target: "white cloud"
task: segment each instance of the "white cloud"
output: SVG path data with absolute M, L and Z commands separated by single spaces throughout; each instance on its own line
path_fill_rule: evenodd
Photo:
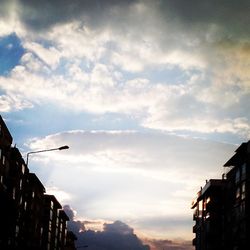
M 202 140 L 172 136 L 162 133 L 142 133 L 127 131 L 71 131 L 40 138 L 35 138 L 30 144 L 31 150 L 54 147 L 67 144 L 71 147 L 68 151 L 36 155 L 32 160 L 32 166 L 44 164 L 40 159 L 47 159 L 45 165 L 38 170 L 38 176 L 47 169 L 50 173 L 45 182 L 53 181 L 55 186 L 59 186 L 67 193 L 73 194 L 71 201 L 72 206 L 77 207 L 78 215 L 94 219 L 103 218 L 107 220 L 121 219 L 138 228 L 143 228 L 143 224 L 135 220 L 140 216 L 145 222 L 157 215 L 163 218 L 177 218 L 181 215 L 191 216 L 190 205 L 194 195 L 205 180 L 204 178 L 220 178 L 223 171 L 222 165 L 233 153 L 235 146 Z M 143 229 L 147 232 L 154 231 L 157 225 Z M 159 224 L 157 235 L 162 235 Z
M 87 112 L 98 114 L 110 113 L 127 114 L 135 118 L 139 124 L 145 127 L 170 131 L 185 130 L 201 133 L 229 133 L 245 136 L 249 136 L 249 128 L 247 124 L 250 118 L 246 109 L 246 100 L 250 93 L 248 72 L 249 48 L 247 41 L 236 42 L 224 39 L 220 34 L 221 27 L 217 24 L 208 26 L 209 30 L 184 30 L 183 25 L 171 19 L 171 13 L 167 12 L 162 16 L 158 4 L 153 4 L 148 1 L 144 3 L 140 2 L 129 5 L 129 15 L 117 6 L 111 8 L 112 19 L 105 19 L 102 25 L 98 22 L 93 26 L 90 18 L 83 15 L 79 20 L 70 19 L 66 22 L 59 22 L 49 28 L 35 32 L 21 25 L 21 20 L 15 10 L 10 23 L 11 29 L 7 32 L 16 31 L 19 36 L 26 51 L 21 60 L 20 65 L 16 66 L 8 76 L 0 77 L 0 87 L 3 93 L 1 100 L 1 111 L 8 112 L 36 106 L 36 104 L 51 103 L 68 111 Z M 154 77 L 158 77 L 157 69 L 168 69 L 170 73 L 174 72 L 174 67 L 178 67 L 181 73 L 187 77 L 175 86 L 176 75 L 172 80 L 157 82 L 146 79 L 147 70 L 151 70 Z M 130 78 L 129 73 L 134 73 Z
M 1 95 L 0 98 L 0 112 L 8 112 L 25 109 L 26 108 L 32 108 L 33 106 L 31 102 L 24 100 L 23 99 L 21 96 L 17 95 Z
M 153 113 L 151 117 L 147 118 L 144 122 L 144 126 L 149 128 L 158 129 L 169 131 L 190 131 L 204 133 L 229 133 L 241 135 L 243 137 L 250 138 L 250 129 L 249 120 L 244 117 L 240 117 L 233 119 L 225 119 L 223 120 L 218 118 L 210 117 L 201 117 L 198 115 L 192 116 L 194 117 L 184 119 L 180 118 L 172 119 L 171 115 L 166 114 L 158 112 L 159 113 Z
M 164 181 L 169 180 L 177 181 L 173 177 L 178 175 L 178 182 L 185 182 L 190 170 L 199 179 L 204 169 L 208 168 L 210 172 L 216 173 L 223 164 L 228 155 L 228 150 L 232 150 L 233 146 L 212 142 L 195 139 L 178 137 L 162 133 L 141 133 L 130 131 L 71 131 L 52 135 L 42 138 L 34 138 L 29 144 L 31 150 L 36 150 L 46 148 L 55 148 L 61 145 L 69 145 L 70 149 L 58 154 L 47 154 L 46 156 L 65 164 L 73 163 L 78 165 L 89 164 L 95 172 L 103 169 L 103 171 L 111 172 L 121 171 L 121 173 L 135 173 L 149 178 L 153 178 Z M 197 158 L 197 162 L 193 163 L 193 158 Z M 212 160 L 210 155 L 214 155 Z M 214 163 L 210 163 L 211 159 Z M 199 167 L 203 164 L 203 168 Z M 170 167 L 175 165 L 175 168 Z M 201 165 L 200 159 L 203 163 Z M 165 171 L 167 167 L 168 171 Z
M 207 133 L 211 133 L 216 132 L 223 133 L 227 132 L 244 136 L 248 136 L 250 130 L 247 124 L 249 117 L 245 116 L 231 117 L 227 113 L 230 108 L 236 105 L 241 107 L 241 102 L 242 90 L 237 93 L 233 92 L 233 88 L 225 93 L 225 85 L 219 88 L 215 84 L 211 86 L 199 86 L 200 82 L 205 80 L 198 77 L 196 79 L 191 75 L 190 83 L 178 85 L 157 84 L 149 82 L 149 80 L 141 78 L 135 78 L 126 82 L 121 76 L 113 67 L 102 64 L 96 64 L 91 70 L 87 71 L 79 66 L 79 63 L 72 63 L 70 67 L 68 76 L 57 74 L 50 76 L 53 72 L 44 64 L 31 53 L 25 53 L 21 61 L 23 66 L 16 66 L 8 77 L 0 77 L 0 86 L 6 93 L 2 98 L 1 110 L 9 112 L 13 109 L 20 109 L 32 107 L 35 104 L 51 102 L 59 107 L 61 106 L 69 110 L 75 110 L 79 112 L 85 111 L 95 113 L 102 113 L 111 112 L 128 114 L 137 117 L 139 123 L 146 127 L 170 131 L 186 130 Z M 245 121 L 245 125 L 243 126 L 238 122 L 243 120 Z M 223 93 L 223 102 L 221 102 Z M 12 103 L 10 100 L 16 100 Z M 240 109 L 244 110 L 244 106 Z
M 29 51 L 30 51 L 37 55 L 44 63 L 52 67 L 52 68 L 56 68 L 60 60 L 60 53 L 55 47 L 45 48 L 40 44 L 33 42 L 26 42 L 26 43 L 22 45 Z
M 61 204 L 66 204 L 70 202 L 71 200 L 72 199 L 70 194 L 62 190 L 57 187 L 53 186 L 47 186 L 46 189 L 46 194 L 54 195 L 58 200 Z
M 81 25 L 81 22 L 71 22 L 73 23 L 68 23 L 64 25 L 59 25 L 55 27 L 50 31 L 46 34 L 49 41 L 53 41 L 53 43 L 58 49 L 61 53 L 60 54 L 62 57 L 70 59 L 75 58 L 85 58 L 91 62 L 95 62 L 99 60 L 104 54 L 106 50 L 104 44 L 110 40 L 110 35 L 108 30 L 100 31 L 91 30 L 90 28 Z

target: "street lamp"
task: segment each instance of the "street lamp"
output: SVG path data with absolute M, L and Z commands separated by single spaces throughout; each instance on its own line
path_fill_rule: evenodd
M 28 166 L 29 155 L 32 154 L 40 153 L 45 152 L 51 151 L 62 150 L 69 149 L 69 146 L 66 145 L 56 148 L 42 150 L 29 152 L 27 154 L 26 162 L 26 166 Z

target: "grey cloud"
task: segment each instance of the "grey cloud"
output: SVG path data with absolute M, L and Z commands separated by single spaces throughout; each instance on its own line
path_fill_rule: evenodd
M 65 211 L 71 221 L 72 220 L 74 219 L 74 213 L 70 206 L 69 205 L 65 205 L 64 207 L 63 205 L 63 210 Z
M 160 250 L 164 249 L 169 250 L 189 250 L 193 249 L 190 241 L 180 241 L 176 242 L 171 240 L 165 239 L 143 239 L 143 243 L 134 233 L 134 229 L 124 223 L 120 221 L 116 221 L 112 223 L 105 223 L 103 226 L 103 231 L 82 230 L 79 225 L 84 222 L 71 220 L 68 225 L 69 230 L 71 230 L 75 233 L 78 238 L 77 242 L 77 246 L 88 246 L 88 249 L 93 250 L 125 250 L 129 249 L 140 250 Z M 73 214 L 72 208 L 68 205 L 64 206 L 68 215 L 71 209 L 71 214 Z M 179 223 L 178 219 L 174 220 L 174 219 L 169 218 L 166 220 L 172 220 L 172 222 L 175 226 Z M 158 220 L 162 220 L 162 223 L 168 224 L 164 218 L 158 218 Z M 155 218 L 144 223 L 145 224 L 154 222 Z
M 112 16 L 112 8 L 118 8 L 121 10 L 131 3 L 135 2 L 135 0 L 116 1 L 114 0 L 103 1 L 95 0 L 97 1 L 89 0 L 57 0 L 51 1 L 47 0 L 43 1 L 35 0 L 19 0 L 20 16 L 21 20 L 30 28 L 35 29 L 45 29 L 56 24 L 68 22 L 74 20 L 80 20 L 86 22 L 90 25 L 101 25 L 104 20 Z
M 80 221 L 76 221 L 75 218 L 73 209 L 68 205 L 64 205 L 63 208 L 63 209 L 69 218 L 68 225 L 67 223 L 69 230 L 70 230 L 77 233 L 78 232 L 83 231 L 81 230 L 85 230 L 85 228 L 84 223 Z
M 12 1 L 6 0 L 0 0 L 0 7 L 1 5 L 0 10 L 0 17 L 4 17 L 3 16 L 5 17 L 9 15 L 11 10 L 11 5 Z
M 129 0 L 110 0 L 106 1 L 94 0 L 57 0 L 51 1 L 47 0 L 43 1 L 35 0 L 17 0 L 18 15 L 26 26 L 34 30 L 45 29 L 59 23 L 65 23 L 75 20 L 80 21 L 90 26 L 99 27 L 107 26 L 125 28 L 129 30 L 133 27 L 129 26 L 134 22 L 134 28 L 143 24 L 145 29 L 150 29 L 156 35 L 153 29 L 154 25 L 158 25 L 157 29 L 164 29 L 171 24 L 176 28 L 186 29 L 199 33 L 206 33 L 208 28 L 212 25 L 218 26 L 221 30 L 220 36 L 224 36 L 230 39 L 238 36 L 245 37 L 249 37 L 249 33 L 246 28 L 250 22 L 249 8 L 250 4 L 248 0 L 231 1 L 225 0 L 219 1 L 213 0 L 209 1 L 189 0 L 191 1 L 179 0 L 174 1 L 168 0 L 151 1 Z M 15 2 L 1 0 L 1 13 L 8 13 L 8 11 L 14 11 L 13 7 Z M 129 7 L 135 8 L 137 3 L 146 7 L 152 13 L 143 11 L 135 12 Z M 161 19 L 161 22 L 155 22 L 155 19 Z M 150 22 L 153 26 L 149 28 Z
M 110 233 L 117 233 L 123 235 L 133 234 L 133 229 L 129 227 L 129 226 L 124 223 L 120 221 L 116 221 L 112 224 L 105 223 L 104 226 L 104 231 Z
M 202 25 L 204 29 L 207 28 L 211 25 L 218 25 L 225 33 L 229 38 L 233 35 L 247 36 L 248 38 L 250 33 L 246 29 L 246 28 L 250 21 L 250 17 L 249 13 L 250 3 L 248 0 L 241 0 L 237 1 L 231 0 L 223 0 L 219 1 L 213 0 L 208 1 L 190 0 L 191 1 L 179 0 L 173 1 L 169 0 L 165 1 L 160 1 L 159 8 L 162 14 L 162 15 L 166 15 L 171 17 L 183 25 L 187 28 L 191 25 L 193 29 L 199 28 L 200 29 Z

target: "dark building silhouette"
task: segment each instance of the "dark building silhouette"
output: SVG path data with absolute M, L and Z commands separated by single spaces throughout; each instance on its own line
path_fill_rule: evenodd
M 62 233 L 62 229 L 65 228 L 66 221 L 70 220 L 69 219 L 66 214 L 60 216 L 60 210 L 62 207 L 55 197 L 56 196 L 50 195 L 44 195 L 44 201 L 43 232 L 43 248 L 46 249 L 50 250 L 55 249 L 60 249 L 61 245 L 65 246 L 66 241 L 65 232 L 63 240 L 61 237 Z
M 0 249 L 7 250 L 55 250 L 74 249 L 74 238 L 67 237 L 67 222 L 69 218 L 63 210 L 61 205 L 57 200 L 55 196 L 45 194 L 45 188 L 38 178 L 34 173 L 30 173 L 28 168 L 21 154 L 17 148 L 11 146 L 12 142 L 12 137 L 1 116 L 0 117 L 0 212 L 1 216 L 0 229 Z M 70 243 L 71 248 L 67 248 Z
M 193 229 L 193 231 L 196 235 L 193 241 L 193 244 L 197 250 L 245 250 L 250 249 L 250 141 L 243 144 L 235 151 L 235 155 L 226 162 L 224 166 L 227 170 L 227 174 L 223 174 L 222 179 L 212 179 L 206 182 L 206 185 L 198 192 L 197 197 L 192 204 L 192 209 L 194 209 L 194 213 L 193 218 L 195 222 Z
M 67 231 L 66 238 L 66 244 L 64 250 L 76 250 L 77 248 L 75 246 L 75 242 L 77 239 L 76 235 L 71 231 Z M 88 246 L 83 246 L 83 248 L 87 247 Z

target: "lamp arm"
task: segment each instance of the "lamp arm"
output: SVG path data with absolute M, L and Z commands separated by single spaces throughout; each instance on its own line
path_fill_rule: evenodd
M 60 150 L 66 149 L 70 148 L 66 145 L 58 148 L 56 148 L 48 149 L 36 151 L 32 151 L 27 153 L 26 160 L 26 166 L 28 166 L 28 163 L 29 155 L 32 154 L 51 151 Z

